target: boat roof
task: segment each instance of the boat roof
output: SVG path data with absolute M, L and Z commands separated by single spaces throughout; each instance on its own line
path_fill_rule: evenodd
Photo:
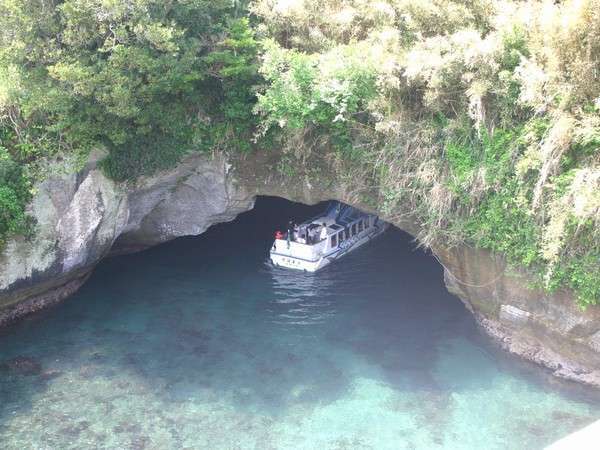
M 300 226 L 321 225 L 325 223 L 327 227 L 336 231 L 346 226 L 355 221 L 368 216 L 369 215 L 349 206 L 341 204 L 337 202 L 332 202 L 326 212 L 320 216 L 308 220 L 300 224 Z
M 361 211 L 356 211 L 356 213 L 350 214 L 343 217 L 338 218 L 335 223 L 341 224 L 339 225 L 345 226 L 363 217 L 367 216 L 368 215 L 360 212 Z

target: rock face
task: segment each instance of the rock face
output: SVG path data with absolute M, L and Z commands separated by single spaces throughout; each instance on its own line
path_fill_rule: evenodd
M 21 237 L 9 241 L 0 257 L 0 323 L 58 301 L 75 291 L 85 280 L 91 269 L 111 248 L 115 234 L 120 232 L 128 220 L 126 199 L 115 184 L 104 176 L 96 167 L 96 162 L 93 158 L 81 172 L 58 177 L 47 180 L 37 187 L 38 192 L 33 200 L 30 213 L 37 221 L 37 230 L 32 240 Z
M 488 252 L 465 247 L 452 249 L 435 249 L 444 266 L 445 283 L 449 291 L 461 299 L 487 333 L 496 339 L 505 350 L 546 367 L 559 377 L 600 387 L 600 309 L 591 307 L 584 312 L 577 306 L 571 294 L 565 291 L 552 294 L 528 287 L 530 281 L 524 273 L 508 268 L 502 258 L 493 256 Z
M 20 237 L 10 241 L 0 255 L 0 324 L 59 301 L 76 291 L 85 281 L 96 264 L 109 253 L 143 249 L 182 235 L 200 234 L 213 224 L 232 220 L 240 213 L 253 207 L 254 197 L 234 183 L 228 172 L 230 166 L 221 158 L 192 157 L 173 170 L 141 181 L 133 186 L 119 185 L 104 176 L 96 164 L 98 158 L 93 158 L 81 172 L 52 178 L 40 184 L 29 211 L 37 221 L 37 230 L 32 240 Z
M 282 175 L 276 170 L 277 156 L 264 153 L 228 161 L 226 157 L 191 156 L 172 170 L 143 179 L 133 184 L 118 184 L 106 178 L 95 164 L 101 156 L 92 157 L 83 171 L 50 178 L 39 185 L 30 212 L 37 220 L 37 232 L 32 239 L 18 238 L 9 241 L 0 254 L 0 324 L 59 301 L 77 290 L 85 281 L 97 263 L 106 255 L 143 249 L 181 236 L 201 234 L 213 224 L 232 220 L 239 214 L 252 208 L 256 195 L 272 195 L 310 204 L 333 198 L 366 210 L 376 211 L 376 202 L 365 203 L 356 196 L 348 181 L 326 178 Z M 600 387 L 600 309 L 591 308 L 584 312 L 578 309 L 570 293 L 562 292 L 552 295 L 528 288 L 527 275 L 508 269 L 502 259 L 484 251 L 463 247 L 432 249 L 445 269 L 445 281 L 449 290 L 460 298 L 484 329 L 507 350 L 551 369 L 555 375 Z M 392 221 L 397 227 L 414 234 L 417 230 L 413 223 Z

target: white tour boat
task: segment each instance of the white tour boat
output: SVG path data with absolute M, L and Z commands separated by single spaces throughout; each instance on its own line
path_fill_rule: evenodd
M 289 225 L 287 232 L 276 231 L 275 240 L 270 251 L 270 258 L 273 264 L 277 266 L 314 272 L 324 267 L 344 255 L 366 243 L 387 230 L 388 224 L 372 214 L 365 214 L 354 208 L 334 202 L 323 215 L 307 221 L 299 225 Z

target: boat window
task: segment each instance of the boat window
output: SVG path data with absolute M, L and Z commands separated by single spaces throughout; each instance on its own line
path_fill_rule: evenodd
M 345 239 L 349 239 L 350 235 L 349 230 L 347 227 L 344 231 L 344 235 Z
M 338 234 L 339 238 L 339 241 L 340 243 L 344 241 L 344 231 L 343 231 Z
M 361 219 L 358 223 L 358 231 L 359 233 L 363 231 L 363 220 Z
M 331 248 L 333 248 L 337 246 L 337 235 L 333 235 L 331 238 Z
M 352 236 L 356 235 L 356 232 L 357 226 L 355 222 L 353 225 L 352 223 L 351 232 Z
M 365 220 L 365 228 L 368 228 L 369 227 L 369 223 L 370 219 L 371 218 L 367 217 L 363 220 Z

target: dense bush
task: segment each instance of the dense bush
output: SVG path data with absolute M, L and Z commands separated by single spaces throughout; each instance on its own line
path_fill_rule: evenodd
M 17 122 L 44 127 L 66 151 L 83 151 L 100 144 L 109 149 L 110 154 L 105 164 L 108 174 L 119 180 L 129 179 L 172 165 L 180 156 L 193 149 L 213 147 L 216 139 L 214 129 L 220 128 L 247 137 L 249 132 L 240 128 L 252 120 L 253 95 L 250 89 L 256 81 L 255 55 L 256 45 L 247 20 L 235 18 L 237 6 L 226 0 L 165 3 L 154 0 L 119 2 L 69 0 L 59 3 L 17 0 L 2 3 L 0 25 L 5 30 L 0 36 L 0 65 L 11 70 L 19 89 L 7 89 L 0 108 L 12 111 Z
M 265 92 L 259 95 L 256 110 L 262 117 L 263 133 L 274 127 L 291 130 L 314 128 L 321 136 L 326 137 L 331 146 L 347 157 L 352 157 L 355 147 L 351 134 L 351 127 L 360 122 L 361 116 L 368 107 L 369 103 L 377 94 L 376 74 L 366 54 L 367 49 L 353 46 L 339 47 L 327 53 L 311 55 L 294 50 L 286 50 L 273 41 L 266 41 L 264 45 L 264 56 L 261 72 L 268 86 Z
M 25 234 L 30 230 L 31 220 L 26 216 L 25 211 L 27 204 L 31 198 L 31 186 L 27 178 L 23 172 L 22 166 L 13 160 L 11 156 L 5 148 L 0 145 L 0 245 L 4 243 L 5 238 L 10 235 L 17 234 Z

